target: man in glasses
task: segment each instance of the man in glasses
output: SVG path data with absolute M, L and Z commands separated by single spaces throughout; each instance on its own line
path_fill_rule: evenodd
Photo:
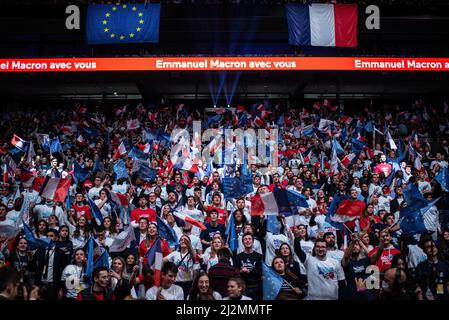
M 434 241 L 430 239 L 426 239 L 422 244 L 422 248 L 427 256 L 427 259 L 419 264 L 416 269 L 417 285 L 416 293 L 419 300 L 448 300 L 449 282 L 449 264 L 444 261 L 438 259 L 438 249 Z

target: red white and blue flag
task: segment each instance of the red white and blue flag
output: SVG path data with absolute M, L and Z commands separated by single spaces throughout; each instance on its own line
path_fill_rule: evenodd
M 364 201 L 355 201 L 348 199 L 344 199 L 338 207 L 335 214 L 332 216 L 331 220 L 335 222 L 345 223 L 357 219 L 355 218 L 360 218 L 363 212 L 366 205 Z
M 64 202 L 66 198 L 71 183 L 69 178 L 64 179 L 62 178 L 51 178 L 47 176 L 44 181 L 40 190 L 39 195 L 42 197 L 56 201 Z
M 286 4 L 286 11 L 289 33 L 289 44 L 293 45 L 308 46 L 341 47 L 357 47 L 357 19 L 358 11 L 357 4 L 314 4 L 310 5 L 294 4 Z

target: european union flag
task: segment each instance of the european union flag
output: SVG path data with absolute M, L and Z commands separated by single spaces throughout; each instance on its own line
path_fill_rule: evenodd
M 222 182 L 223 192 L 226 199 L 233 198 L 237 198 L 245 195 L 253 191 L 252 178 L 249 174 L 248 176 L 232 177 L 226 177 L 222 178 Z
M 147 161 L 146 160 L 148 159 L 148 156 L 143 152 L 139 149 L 135 147 L 133 147 L 127 156 L 135 160 Z
M 50 151 L 51 155 L 52 153 L 63 152 L 62 147 L 60 142 L 59 137 L 57 137 L 50 140 Z
M 273 192 L 277 205 L 279 209 L 279 213 L 280 215 L 284 215 L 286 217 L 293 215 L 293 211 L 290 205 L 290 203 L 287 192 L 285 189 L 280 188 L 276 188 Z
M 162 238 L 168 241 L 170 247 L 175 247 L 179 245 L 179 242 L 176 234 L 172 227 L 171 227 L 164 222 L 158 215 L 157 218 L 157 226 L 158 232 L 161 237 Z
M 440 172 L 435 176 L 435 180 L 440 183 L 441 186 L 444 192 L 449 192 L 449 170 L 445 167 L 440 170 Z
M 121 158 L 114 166 L 113 169 L 116 175 L 116 179 L 118 180 L 122 178 L 128 178 L 128 172 L 125 164 Z
M 74 164 L 74 175 L 75 183 L 77 184 L 86 180 L 89 175 L 89 171 L 79 165 L 79 163 L 75 161 Z
M 227 242 L 232 253 L 233 252 L 238 248 L 238 236 L 236 232 L 235 225 L 235 220 L 234 215 L 231 215 L 225 234 L 227 237 Z
M 156 44 L 159 40 L 160 4 L 92 4 L 88 6 L 87 19 L 87 31 L 86 36 L 88 44 L 110 44 L 133 43 L 146 43 L 151 42 Z
M 96 172 L 100 172 L 104 171 L 104 166 L 102 162 L 103 161 L 99 161 L 101 160 L 97 158 L 95 161 L 93 169 L 94 174 Z
M 264 262 L 262 268 L 263 274 L 262 279 L 263 277 L 263 300 L 275 300 L 278 295 L 284 281 L 283 278 Z

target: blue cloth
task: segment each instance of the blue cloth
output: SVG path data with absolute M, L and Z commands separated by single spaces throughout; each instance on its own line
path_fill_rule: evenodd
M 263 300 L 275 300 L 278 295 L 284 281 L 283 278 L 264 262 L 262 266 L 263 290 Z
M 161 239 L 158 237 L 154 242 L 153 244 L 148 250 L 146 254 L 147 260 L 148 260 L 148 264 L 154 271 L 156 257 L 156 253 L 158 252 L 162 253 L 161 244 Z
M 59 137 L 57 137 L 50 140 L 50 153 L 52 153 L 63 152 L 62 147 L 60 142 Z
M 91 210 L 93 216 L 98 226 L 99 226 L 102 224 L 103 220 L 103 218 L 100 210 L 94 202 L 90 197 L 86 195 L 88 202 L 88 204 Z
M 439 173 L 435 176 L 435 180 L 440 183 L 441 186 L 444 192 L 449 192 L 449 173 L 447 168 L 446 167 L 442 169 L 441 169 Z
M 238 249 L 238 236 L 236 232 L 235 225 L 235 219 L 233 213 L 230 218 L 229 223 L 226 230 L 225 234 L 227 237 L 227 242 L 232 253 L 233 252 Z
M 239 177 L 226 177 L 222 178 L 222 188 L 225 199 L 233 198 L 237 198 L 249 193 L 253 191 L 252 177 L 250 175 L 244 176 L 243 175 Z
M 164 239 L 168 241 L 170 247 L 175 247 L 179 245 L 179 242 L 176 234 L 172 227 L 171 227 L 164 222 L 158 215 L 157 217 L 157 227 L 159 235 Z
M 161 4 L 89 4 L 87 14 L 87 27 L 86 38 L 88 44 L 111 44 L 134 43 L 159 43 L 160 5 Z
M 127 169 L 125 164 L 123 160 L 121 158 L 114 166 L 114 172 L 116 175 L 116 179 L 127 178 L 129 177 Z
M 128 154 L 128 156 L 135 160 L 138 159 L 136 160 L 146 161 L 148 158 L 148 156 L 143 152 L 139 149 L 135 147 L 133 147 Z
M 104 167 L 103 162 L 98 159 L 96 159 L 94 164 L 93 171 L 94 172 L 99 172 L 97 171 L 101 172 L 104 171 Z
M 309 206 L 306 197 L 300 193 L 294 190 L 287 190 L 287 195 L 293 214 L 297 214 L 299 212 L 298 211 L 297 207 L 301 207 L 308 208 Z
M 290 205 L 288 194 L 286 190 L 281 188 L 275 188 L 273 192 L 274 198 L 275 196 L 276 203 L 279 209 L 279 215 L 282 215 L 286 217 L 293 215 L 293 211 Z
M 46 238 L 42 239 L 36 238 L 29 227 L 25 221 L 23 221 L 24 231 L 25 237 L 28 243 L 28 250 L 35 250 L 41 248 L 46 248 L 52 245 L 50 239 Z
M 310 17 L 308 5 L 290 4 L 285 5 L 288 26 L 289 40 L 289 45 L 303 45 L 307 46 L 311 45 L 311 40 Z
M 74 165 L 74 179 L 76 184 L 80 183 L 85 181 L 89 175 L 89 172 L 84 168 L 79 165 L 75 160 Z

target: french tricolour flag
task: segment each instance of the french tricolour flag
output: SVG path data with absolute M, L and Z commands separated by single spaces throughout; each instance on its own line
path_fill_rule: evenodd
M 358 10 L 356 4 L 314 4 L 310 5 L 288 4 L 286 7 L 286 13 L 289 31 L 289 44 L 293 45 L 310 46 L 339 47 L 357 47 L 357 14 Z
M 267 193 L 257 194 L 250 199 L 251 203 L 251 215 L 254 216 L 279 215 L 279 208 L 277 204 L 276 199 L 272 191 Z
M 207 229 L 205 225 L 199 221 L 195 219 L 184 213 L 175 211 L 173 213 L 176 217 L 181 219 L 186 222 L 191 224 L 192 225 L 197 227 L 202 230 L 206 230 Z
M 11 139 L 11 144 L 18 149 L 25 151 L 29 143 L 21 138 L 15 134 L 14 133 L 12 140 Z
M 70 184 L 71 184 L 70 179 L 66 178 L 67 179 L 59 178 L 51 178 L 47 176 L 44 181 L 40 190 L 39 195 L 42 197 L 56 201 L 64 202 L 66 197 L 69 190 Z

